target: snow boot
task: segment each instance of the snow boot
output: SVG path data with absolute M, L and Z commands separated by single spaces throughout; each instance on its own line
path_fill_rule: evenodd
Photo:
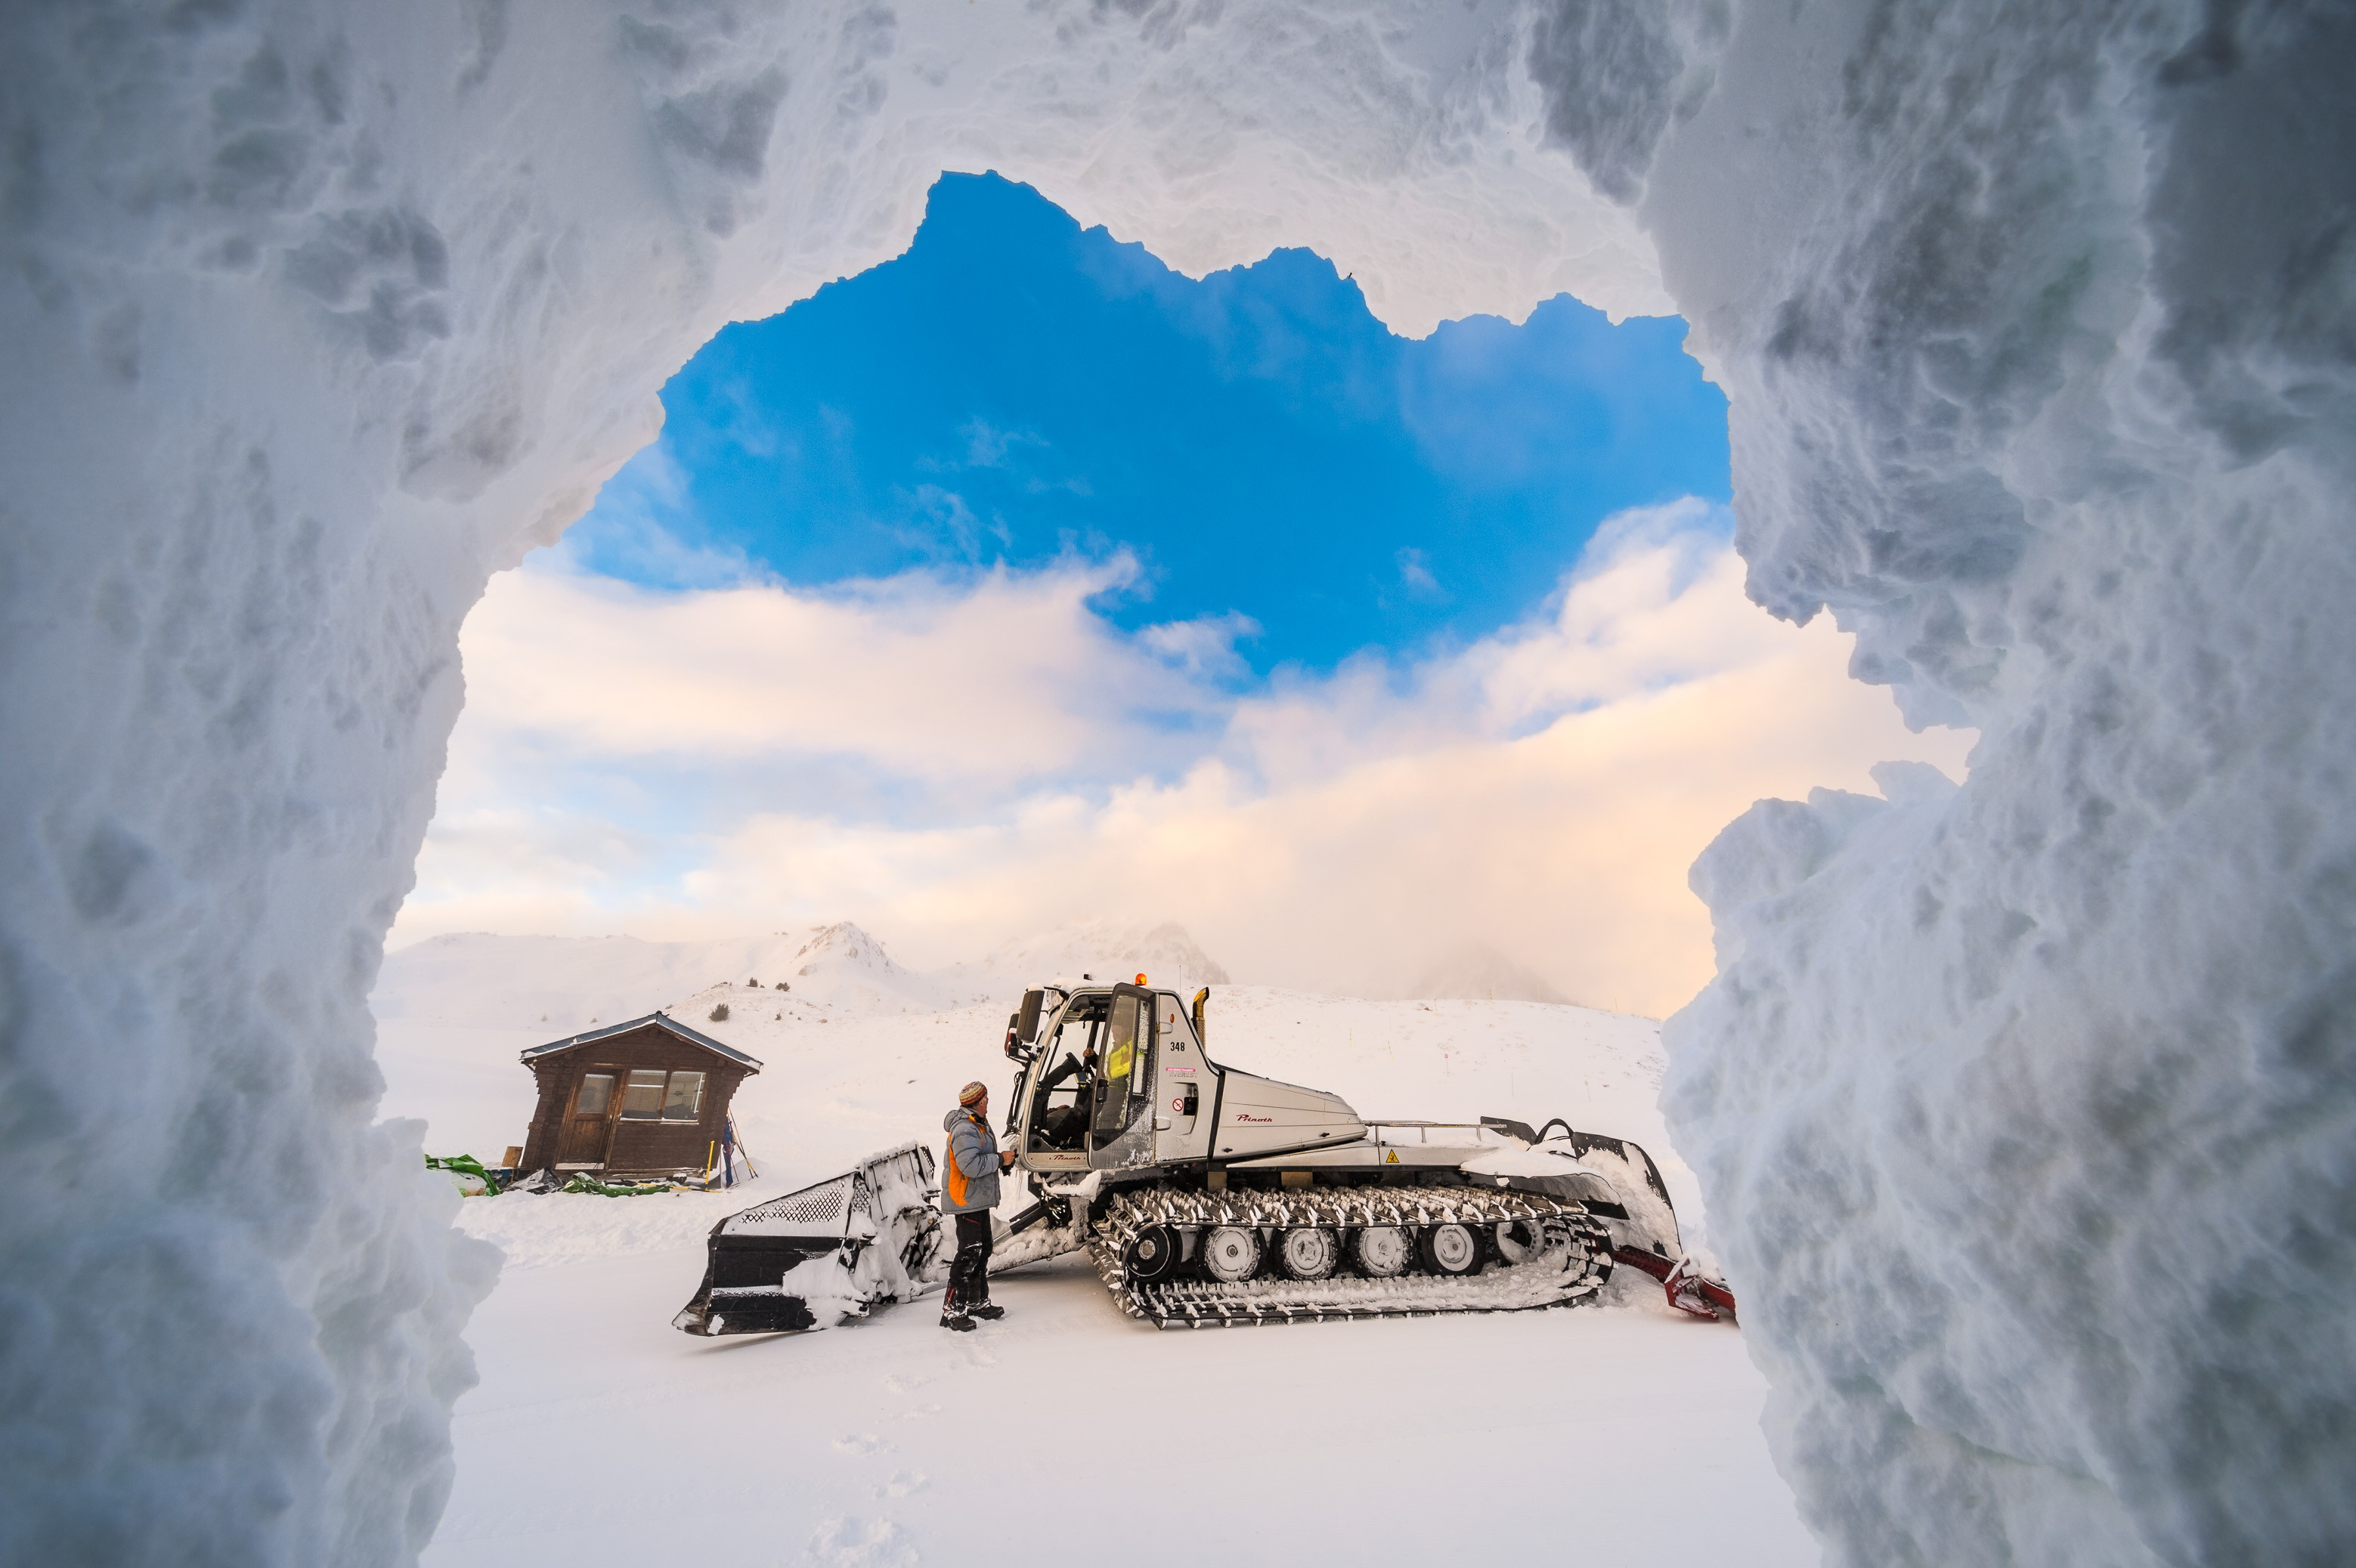
M 966 1309 L 971 1317 L 991 1320 L 1001 1319 L 1005 1315 L 1005 1307 L 985 1301 Z
M 970 1332 L 976 1327 L 971 1317 L 963 1310 L 945 1311 L 940 1319 L 940 1326 L 945 1328 L 959 1332 Z

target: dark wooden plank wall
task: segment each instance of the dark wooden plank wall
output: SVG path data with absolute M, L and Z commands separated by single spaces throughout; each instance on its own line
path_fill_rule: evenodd
M 664 1174 L 685 1168 L 702 1169 L 711 1145 L 719 1138 L 734 1093 L 752 1069 L 668 1033 L 659 1026 L 649 1025 L 633 1031 L 557 1052 L 530 1063 L 539 1084 L 539 1100 L 527 1136 L 522 1170 L 533 1173 L 555 1165 L 580 1080 L 591 1072 L 612 1072 L 617 1081 L 609 1116 L 614 1131 L 603 1175 Z M 624 1121 L 618 1116 L 630 1070 L 700 1070 L 706 1073 L 704 1094 L 697 1122 Z

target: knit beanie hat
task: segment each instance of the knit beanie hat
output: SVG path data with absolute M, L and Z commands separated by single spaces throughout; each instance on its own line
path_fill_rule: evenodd
M 978 1080 L 968 1083 L 960 1093 L 958 1102 L 960 1105 L 969 1106 L 978 1104 L 987 1093 L 986 1085 Z

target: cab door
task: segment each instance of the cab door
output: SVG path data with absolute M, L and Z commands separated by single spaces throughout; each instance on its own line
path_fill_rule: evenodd
M 1100 1069 L 1095 1087 L 1089 1148 L 1091 1168 L 1112 1168 L 1151 1163 L 1153 1136 L 1155 1017 L 1152 994 L 1138 987 L 1116 987 L 1106 1028 Z
M 1015 1143 L 1023 1168 L 1033 1171 L 1084 1171 L 1088 1166 L 1087 1147 L 1094 1123 L 1094 1053 L 1104 1028 L 1106 997 L 1099 994 L 1068 999 L 1047 1033 L 1045 1046 L 1021 1080 L 1022 1121 Z

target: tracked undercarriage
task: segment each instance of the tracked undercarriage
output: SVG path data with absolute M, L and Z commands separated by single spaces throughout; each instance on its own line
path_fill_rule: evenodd
M 1114 1299 L 1128 1315 L 1166 1328 L 1533 1308 L 1593 1300 L 1620 1262 L 1663 1280 L 1670 1304 L 1702 1317 L 1732 1308 L 1732 1295 L 1685 1259 L 1667 1191 L 1650 1157 L 1637 1145 L 1550 1122 L 1542 1131 L 1500 1117 L 1472 1124 L 1362 1120 L 1340 1097 L 1218 1066 L 1203 1051 L 1205 991 L 1187 1013 L 1174 993 L 1135 985 L 1034 989 L 1008 1028 L 1006 1053 L 1019 1062 L 1005 1135 L 1038 1202 L 1000 1230 L 991 1273 L 1086 1247 Z M 754 1207 L 714 1226 L 703 1288 L 674 1321 L 691 1334 L 731 1334 L 818 1327 L 938 1287 L 949 1265 L 930 1150 L 914 1144 L 873 1158 L 847 1175 Z
M 1455 1187 L 1222 1194 L 1150 1188 L 1116 1194 L 1091 1233 L 1087 1245 L 1100 1276 L 1125 1313 L 1165 1328 L 1509 1310 L 1573 1304 L 1591 1298 L 1612 1273 L 1610 1235 L 1577 1204 L 1540 1196 Z

